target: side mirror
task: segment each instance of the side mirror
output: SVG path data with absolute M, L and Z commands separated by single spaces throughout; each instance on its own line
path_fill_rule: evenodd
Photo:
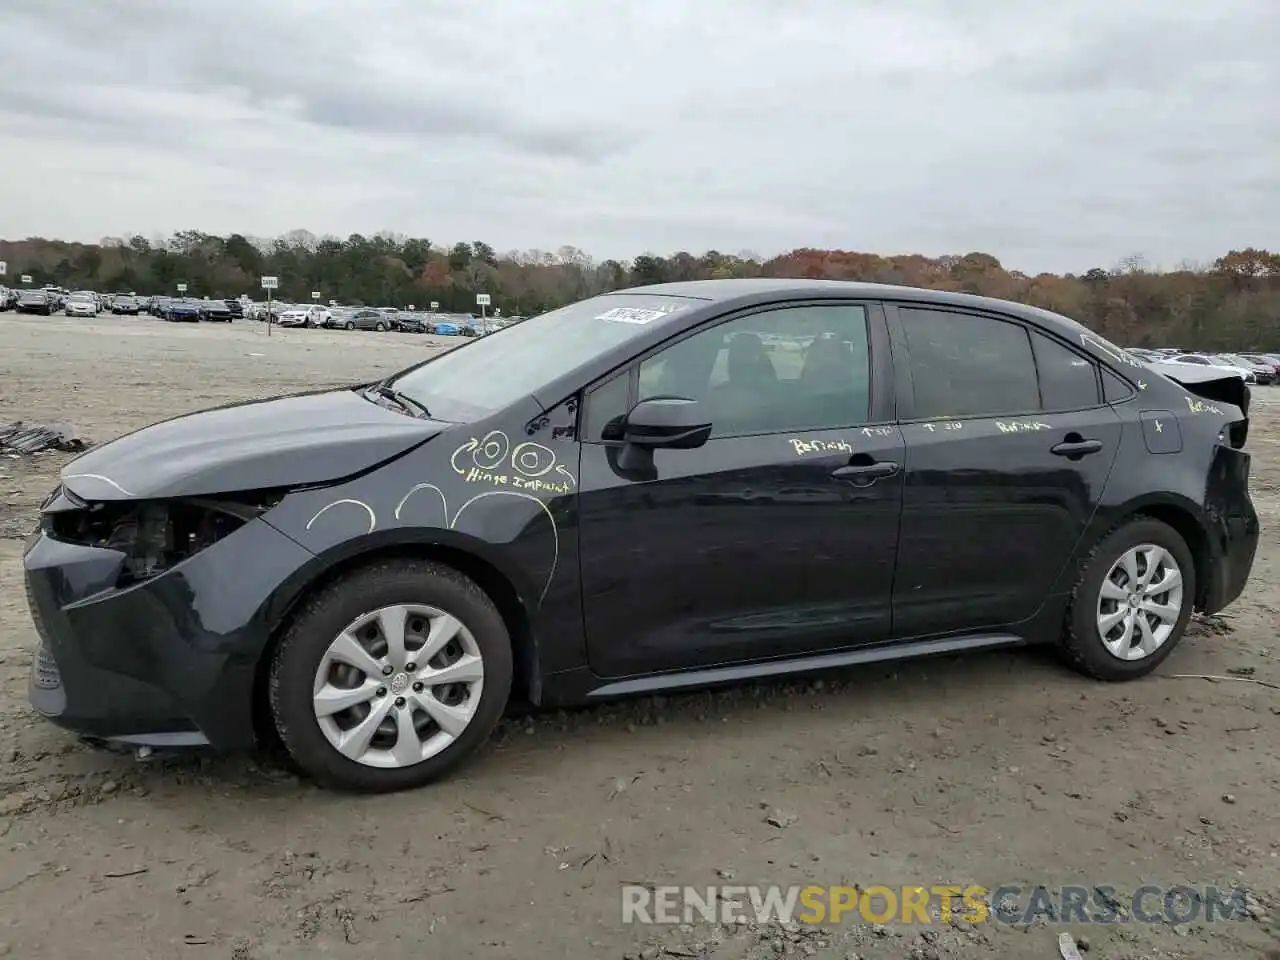
M 703 446 L 710 436 L 712 425 L 699 401 L 680 397 L 652 397 L 637 403 L 624 420 L 622 438 L 627 444 L 649 449 L 691 449 Z

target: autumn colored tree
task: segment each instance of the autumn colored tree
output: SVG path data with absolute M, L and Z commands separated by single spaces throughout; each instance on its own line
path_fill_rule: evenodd
M 259 277 L 266 273 L 281 277 L 281 299 L 308 300 L 313 289 L 342 303 L 403 306 L 438 301 L 446 311 L 474 311 L 476 293 L 489 293 L 503 313 L 529 315 L 602 292 L 660 282 L 743 277 L 812 278 L 898 284 L 1010 299 L 1068 315 L 1118 341 L 1136 345 L 1168 345 L 1223 350 L 1280 350 L 1280 254 L 1253 248 L 1229 251 L 1204 268 L 1189 265 L 1170 271 L 1153 271 L 1139 253 L 1127 256 L 1111 268 L 1095 267 L 1079 275 L 1024 275 L 981 250 L 932 258 L 911 254 L 883 256 L 868 252 L 800 248 L 766 260 L 745 250 L 737 254 L 680 251 L 667 256 L 647 252 L 629 261 L 597 261 L 577 247 L 499 253 L 488 243 L 476 240 L 440 246 L 425 238 L 386 234 L 319 237 L 302 229 L 266 241 L 235 233 L 225 238 L 189 229 L 167 238 L 106 238 L 94 245 L 33 238 L 0 243 L 0 260 L 8 261 L 10 278 L 29 273 L 35 283 L 105 291 L 172 292 L 181 281 L 197 296 L 259 296 Z

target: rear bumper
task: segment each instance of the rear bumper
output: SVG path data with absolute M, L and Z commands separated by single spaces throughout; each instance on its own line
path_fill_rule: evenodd
M 263 521 L 257 519 L 183 563 L 144 583 L 117 590 L 123 555 L 115 551 L 59 542 L 38 531 L 29 541 L 24 558 L 26 593 L 39 640 L 28 684 L 29 702 L 46 718 L 81 735 L 103 740 L 158 747 L 207 744 L 223 749 L 245 749 L 255 744 L 253 697 L 257 665 L 279 611 L 272 608 L 276 592 L 312 555 Z
M 1260 538 L 1259 517 L 1247 491 L 1251 457 L 1242 451 L 1220 446 L 1216 452 L 1206 489 L 1205 510 L 1210 553 L 1209 580 L 1204 592 L 1204 613 L 1216 613 L 1235 601 L 1246 588 Z

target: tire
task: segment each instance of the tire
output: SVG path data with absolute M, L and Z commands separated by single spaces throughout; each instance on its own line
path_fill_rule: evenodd
M 355 330 L 355 324 L 351 321 L 347 321 L 345 324 L 345 330 Z
M 509 633 L 493 602 L 474 582 L 449 566 L 433 562 L 396 560 L 376 563 L 341 578 L 308 601 L 286 630 L 272 660 L 269 679 L 270 708 L 279 737 L 294 764 L 323 786 L 364 793 L 383 793 L 419 787 L 436 780 L 473 754 L 487 739 L 502 716 L 511 690 L 513 662 Z M 416 619 L 432 625 L 440 613 L 454 618 L 462 628 L 443 650 L 443 656 L 454 650 L 474 667 L 478 655 L 483 675 L 453 709 L 472 714 L 451 740 L 420 705 L 425 702 L 441 705 L 434 690 L 421 691 L 411 678 L 425 675 L 420 665 L 411 673 L 407 664 L 384 680 L 372 671 L 346 667 L 330 656 L 330 647 L 357 626 L 363 643 L 370 643 L 364 631 L 372 629 L 374 638 L 368 650 L 386 649 L 379 630 L 360 623 L 378 610 L 408 607 L 406 643 L 421 635 L 414 627 Z M 390 724 L 372 735 L 371 748 L 355 759 L 339 751 L 331 737 L 349 736 L 363 715 L 340 710 L 321 721 L 314 708 L 313 692 L 321 667 L 339 672 L 327 674 L 334 693 L 375 684 L 378 690 L 353 709 L 368 716 L 378 711 Z M 409 741 L 396 725 L 407 719 L 430 734 L 423 743 L 415 730 Z M 391 751 L 403 744 L 411 756 L 414 745 L 425 759 L 400 763 Z M 446 699 L 465 683 L 445 688 Z
M 1115 682 L 1136 679 L 1151 673 L 1166 659 L 1182 638 L 1192 612 L 1196 593 L 1196 574 L 1193 554 L 1181 536 L 1167 524 L 1152 518 L 1140 517 L 1126 521 L 1104 537 L 1086 559 L 1070 601 L 1061 646 L 1068 664 L 1081 673 L 1100 680 Z M 1131 551 L 1137 551 L 1136 568 L 1140 576 L 1148 571 L 1144 562 L 1155 555 L 1149 548 L 1157 548 L 1165 555 L 1157 564 L 1155 588 L 1170 582 L 1170 569 L 1176 569 L 1182 593 L 1166 592 L 1146 597 L 1152 606 L 1168 611 L 1165 618 L 1154 621 L 1122 598 L 1129 592 L 1116 581 L 1128 582 L 1128 576 L 1119 565 Z M 1134 624 L 1132 635 L 1135 645 L 1143 635 L 1142 625 L 1145 618 L 1150 633 L 1160 642 L 1149 652 L 1133 649 L 1128 660 L 1113 652 L 1104 641 L 1100 621 L 1105 614 L 1113 618 L 1119 617 L 1110 635 L 1121 645 L 1130 615 Z M 1116 598 L 1102 597 L 1109 580 L 1115 589 L 1107 588 Z M 1176 617 L 1170 610 L 1177 599 Z
M 387 328 L 385 324 L 379 321 L 375 325 L 375 330 L 378 332 L 385 332 Z

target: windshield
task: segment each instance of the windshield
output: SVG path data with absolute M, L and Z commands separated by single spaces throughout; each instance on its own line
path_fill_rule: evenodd
M 707 302 L 696 298 L 618 293 L 585 300 L 530 319 L 448 351 L 392 379 L 396 389 L 425 405 L 435 418 L 463 423 L 486 416 L 527 396 L 550 381 L 573 370 L 638 336 L 652 320 Z

